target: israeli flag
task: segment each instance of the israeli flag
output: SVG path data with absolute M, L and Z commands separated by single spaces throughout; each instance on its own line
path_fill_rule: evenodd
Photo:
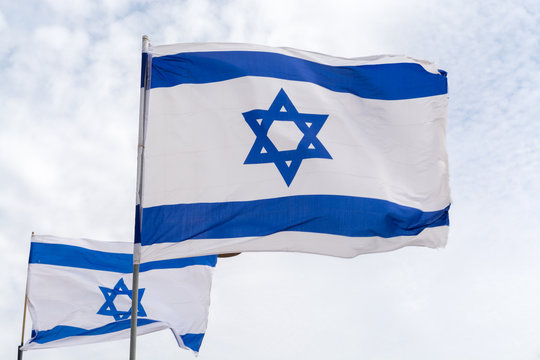
M 445 138 L 448 100 L 446 73 L 431 63 L 403 56 L 387 55 L 348 59 L 293 49 L 240 44 L 177 44 L 151 47 L 143 58 L 148 70 L 144 89 L 147 100 L 143 153 L 141 158 L 142 188 L 136 238 L 144 261 L 152 261 L 181 257 L 248 251 L 292 251 L 351 257 L 361 254 L 394 250 L 411 244 L 439 248 L 446 243 L 449 219 L 450 196 Z
M 28 350 L 84 344 L 130 338 L 132 293 L 133 242 L 106 242 L 83 239 L 72 239 L 34 235 L 32 239 L 29 262 L 27 292 L 29 309 L 33 324 L 32 337 L 21 349 Z M 138 299 L 138 334 L 145 334 L 167 328 L 171 329 L 180 347 L 198 352 L 206 329 L 210 299 L 212 272 L 217 260 L 216 255 L 173 260 L 141 263 L 140 268 Z

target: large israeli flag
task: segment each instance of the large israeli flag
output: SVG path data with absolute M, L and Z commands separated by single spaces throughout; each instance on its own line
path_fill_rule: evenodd
M 32 239 L 29 262 L 27 292 L 29 308 L 33 323 L 32 338 L 24 345 L 23 350 L 49 348 L 124 339 L 130 336 L 133 254 L 133 242 L 106 242 L 83 239 L 72 239 L 34 235 Z M 212 270 L 216 263 L 216 255 L 192 258 L 142 263 L 140 269 L 138 300 L 138 334 L 144 334 L 163 329 L 171 329 L 180 347 L 198 352 L 206 329 L 209 305 Z
M 445 137 L 448 99 L 446 74 L 431 63 L 402 56 L 388 55 L 348 59 L 292 49 L 239 44 L 177 44 L 151 47 L 144 58 L 149 67 L 146 88 L 147 103 L 142 161 L 142 197 L 139 204 L 142 208 L 137 227 L 142 259 L 152 261 L 171 258 L 246 251 L 294 251 L 350 257 L 365 253 L 387 251 L 410 245 L 440 247 L 446 244 L 450 197 Z

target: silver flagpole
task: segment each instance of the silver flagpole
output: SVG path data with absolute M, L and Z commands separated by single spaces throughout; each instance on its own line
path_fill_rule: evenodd
M 26 321 L 27 306 L 28 300 L 27 290 L 28 288 L 28 269 L 27 272 L 27 276 L 25 290 L 25 296 L 23 313 L 22 330 L 21 338 L 21 342 L 18 348 L 18 355 L 17 360 L 22 360 L 23 358 L 23 352 L 21 348 L 24 344 L 25 327 Z M 34 232 L 32 232 L 31 237 L 31 243 L 32 241 L 34 236 Z
M 136 221 L 135 238 L 140 240 L 140 236 L 142 227 L 142 197 L 144 153 L 144 144 L 147 115 L 148 92 L 150 88 L 151 58 L 149 51 L 150 41 L 147 35 L 143 35 L 142 40 L 142 69 L 139 122 L 137 174 L 137 191 L 136 198 L 137 208 Z M 133 257 L 132 307 L 131 312 L 130 354 L 129 360 L 136 360 L 136 355 L 137 318 L 138 308 L 138 292 L 139 274 L 140 252 L 140 243 L 135 241 Z
M 18 348 L 18 355 L 17 359 L 20 360 L 24 359 L 23 358 L 23 353 L 22 349 L 21 349 L 24 344 L 25 323 L 26 322 L 27 302 L 27 294 L 25 291 L 25 297 L 23 315 L 22 332 L 21 339 L 21 343 Z

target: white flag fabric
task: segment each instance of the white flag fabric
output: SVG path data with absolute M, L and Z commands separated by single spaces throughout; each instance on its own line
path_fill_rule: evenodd
M 430 63 L 403 56 L 388 55 L 348 59 L 293 49 L 241 44 L 210 44 L 155 45 L 142 57 L 149 70 L 143 90 L 148 98 L 144 141 L 141 216 L 137 216 L 137 236 L 142 261 L 246 251 L 293 251 L 352 257 L 359 254 L 392 250 L 409 245 L 441 247 L 446 243 L 449 220 L 450 195 L 445 137 L 448 99 L 446 73 Z
M 83 239 L 73 239 L 34 235 L 32 239 L 29 262 L 27 292 L 29 309 L 33 323 L 32 338 L 23 346 L 23 350 L 48 348 L 92 343 L 130 338 L 133 254 L 133 242 L 107 242 Z M 138 312 L 138 334 L 144 334 L 167 328 L 171 329 L 180 347 L 198 352 L 206 329 L 210 298 L 212 272 L 217 260 L 216 256 L 201 257 L 144 263 L 140 265 Z

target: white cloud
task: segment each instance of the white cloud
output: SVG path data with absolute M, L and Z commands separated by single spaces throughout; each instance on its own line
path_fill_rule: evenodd
M 72 0 L 68 1 L 58 0 L 46 0 L 45 3 L 50 7 L 52 12 L 56 15 L 62 16 L 66 18 L 72 18 L 88 17 L 95 13 L 97 7 L 94 1 L 88 0 Z
M 5 17 L 1 11 L 0 14 L 0 31 L 2 31 L 7 27 L 7 23 Z

